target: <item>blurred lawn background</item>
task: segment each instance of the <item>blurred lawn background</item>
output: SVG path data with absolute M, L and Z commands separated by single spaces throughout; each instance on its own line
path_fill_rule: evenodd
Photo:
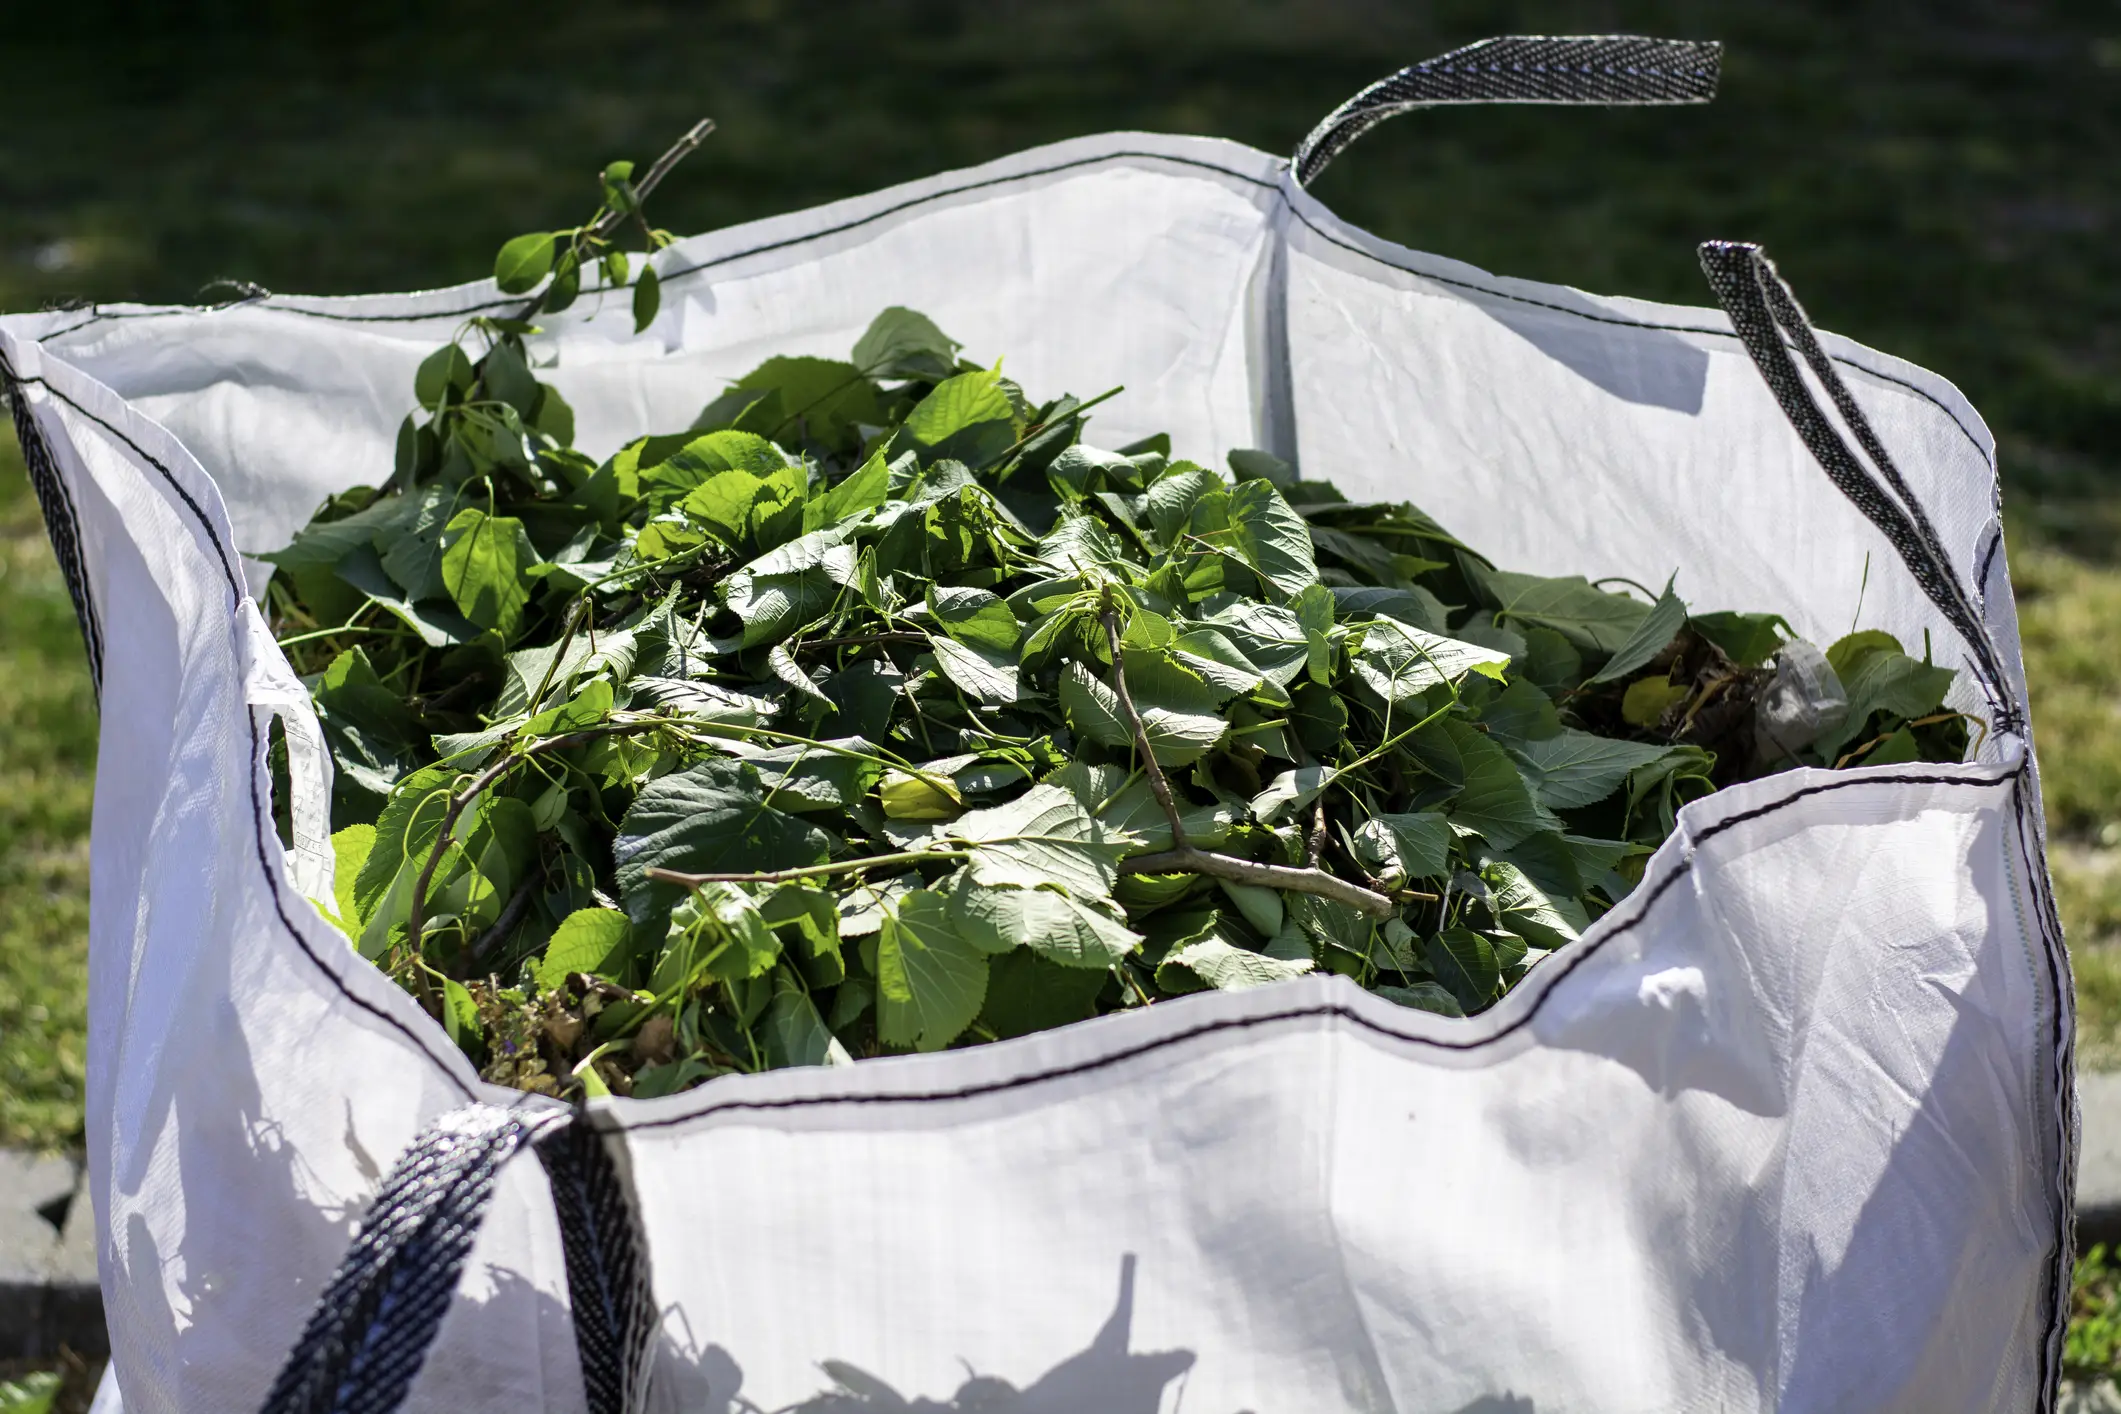
M 493 0 L 315 6 L 296 0 L 74 0 L 10 10 L 0 33 L 10 96 L 0 132 L 0 309 L 65 299 L 187 301 L 220 276 L 290 292 L 347 293 L 450 283 L 484 274 L 504 237 L 585 215 L 596 169 L 615 156 L 647 160 L 702 113 L 721 128 L 656 197 L 657 223 L 687 233 L 801 207 L 1081 133 L 1130 128 L 1222 135 L 1285 154 L 1331 106 L 1389 70 L 1489 33 L 1639 32 L 1726 41 L 1723 97 L 1707 110 L 1446 110 L 1401 118 L 1351 148 L 1315 190 L 1346 216 L 1392 239 L 1507 273 L 1686 304 L 1711 304 L 1692 247 L 1710 236 L 1764 240 L 1820 324 L 1941 371 L 1965 390 L 1998 432 L 2059 888 L 2078 968 L 2088 1060 L 2121 1064 L 2121 352 L 2121 6 L 1996 0 L 1421 4 L 1358 0 L 1074 0 L 1070 4 L 830 3 Z M 70 1145 L 79 1133 L 88 821 L 96 721 L 73 622 L 11 441 L 0 440 L 0 1144 Z

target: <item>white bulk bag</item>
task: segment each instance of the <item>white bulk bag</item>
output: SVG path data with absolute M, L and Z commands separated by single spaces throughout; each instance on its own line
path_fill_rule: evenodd
M 1108 446 L 1160 429 L 1198 461 L 1263 445 L 1359 497 L 1411 499 L 1507 566 L 1678 581 L 1696 608 L 1777 609 L 1819 643 L 1862 617 L 1964 669 L 1955 702 L 1992 724 L 1972 761 L 1777 775 L 1690 804 L 1635 893 L 1486 1014 L 1460 1021 L 1402 1009 L 1334 977 L 1190 998 L 993 1046 L 717 1081 L 669 1099 L 599 1101 L 571 1127 L 563 1106 L 486 1085 L 417 1004 L 353 951 L 305 899 L 328 874 L 325 764 L 305 697 L 254 607 L 269 572 L 251 556 L 284 544 L 325 494 L 385 475 L 418 362 L 471 312 L 509 306 L 489 282 L 404 296 L 254 299 L 225 309 L 113 306 L 0 319 L 15 412 L 97 669 L 103 725 L 93 834 L 88 1149 L 117 1386 L 136 1413 L 259 1408 L 390 1166 L 436 1116 L 484 1100 L 427 1153 L 480 1169 L 414 1255 L 462 1276 L 407 1401 L 431 1410 L 613 1408 L 608 1340 L 573 1336 L 609 1252 L 582 1238 L 571 1282 L 545 1168 L 501 1161 L 516 1142 L 595 1134 L 569 1231 L 624 1241 L 632 1198 L 653 1291 L 646 1332 L 653 1407 L 697 1411 L 1274 1411 L 2017 1410 L 2052 1407 L 2066 1311 L 2074 1144 L 2069 976 L 2048 890 L 1990 433 L 1956 389 L 1929 372 L 1807 327 L 1757 251 L 1705 252 L 1732 317 L 1510 279 L 1392 245 L 1336 219 L 1282 159 L 1220 140 L 1112 133 L 681 242 L 660 255 L 663 312 L 638 338 L 621 300 L 583 300 L 538 341 L 594 455 L 643 429 L 682 427 L 722 384 L 775 352 L 841 355 L 883 306 L 914 307 L 1034 390 L 1125 388 L 1092 430 Z M 1380 113 L 1431 97 L 1556 96 L 1447 88 L 1481 66 L 1460 55 L 1397 76 L 1301 158 L 1302 176 Z M 277 713 L 293 748 L 297 849 L 279 847 L 261 746 Z

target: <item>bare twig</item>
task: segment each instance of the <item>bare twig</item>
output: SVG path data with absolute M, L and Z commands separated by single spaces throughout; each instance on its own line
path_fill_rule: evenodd
M 1322 793 L 1314 806 L 1313 823 L 1306 846 L 1306 865 L 1314 869 L 1318 867 L 1326 841 L 1327 821 Z
M 699 147 L 707 136 L 716 129 L 712 118 L 702 118 L 657 159 L 639 181 L 634 183 L 634 192 L 638 202 L 643 204 L 659 183 L 681 160 Z M 604 236 L 624 220 L 622 213 L 607 211 L 591 228 L 591 235 Z
M 507 902 L 495 923 L 458 957 L 455 970 L 460 976 L 469 970 L 469 966 L 480 961 L 512 931 L 526 910 L 539 879 L 535 873 L 526 878 Z
M 690 873 L 651 866 L 644 872 L 649 879 L 689 888 L 712 882 L 773 884 L 883 867 L 897 866 L 964 858 L 964 850 L 925 850 L 903 852 L 782 870 L 745 873 Z

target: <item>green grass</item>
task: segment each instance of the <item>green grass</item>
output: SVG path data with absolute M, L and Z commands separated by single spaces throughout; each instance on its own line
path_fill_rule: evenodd
M 95 712 L 72 608 L 41 530 L 39 515 L 11 433 L 0 439 L 0 1144 L 51 1147 L 78 1142 L 83 1098 L 89 817 L 95 747 Z

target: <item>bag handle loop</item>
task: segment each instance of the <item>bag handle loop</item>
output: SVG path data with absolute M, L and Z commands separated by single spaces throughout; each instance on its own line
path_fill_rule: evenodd
M 1481 40 L 1438 57 L 1409 66 L 1365 88 L 1328 114 L 1299 145 L 1291 164 L 1296 184 L 1307 187 L 1348 144 L 1387 118 L 1423 107 L 1480 103 L 1636 105 L 1699 104 L 1713 100 L 1720 75 L 1720 43 L 1625 36 L 1507 36 Z
M 1885 535 L 1922 589 L 1973 652 L 1975 671 L 1996 715 L 1998 730 L 2022 736 L 2026 719 L 1981 614 L 1954 567 L 1931 520 L 1820 343 L 1809 318 L 1760 245 L 1746 242 L 1707 241 L 1698 248 L 1701 265 L 1738 337 L 1797 433 L 1838 489 Z M 1790 354 L 1793 348 L 1823 389 L 1875 475 L 1828 418 Z
M 658 1320 L 628 1184 L 601 1136 L 581 1112 L 529 1111 L 478 1103 L 439 1117 L 415 1138 L 388 1173 L 343 1261 L 321 1292 L 307 1324 L 262 1405 L 262 1414 L 390 1414 L 401 1407 L 444 1318 L 504 1165 L 528 1144 L 547 1169 L 561 1231 L 578 1352 L 589 1414 L 636 1414 L 645 1399 L 650 1345 Z

